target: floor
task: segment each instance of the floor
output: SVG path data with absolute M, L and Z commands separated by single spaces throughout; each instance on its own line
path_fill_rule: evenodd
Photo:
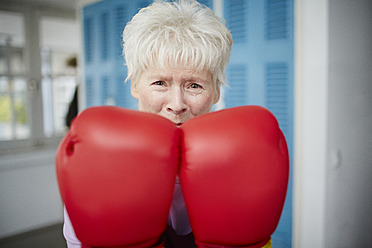
M 62 232 L 62 224 L 59 224 L 48 227 L 32 231 L 14 236 L 8 238 L 0 239 L 0 248 L 67 248 Z

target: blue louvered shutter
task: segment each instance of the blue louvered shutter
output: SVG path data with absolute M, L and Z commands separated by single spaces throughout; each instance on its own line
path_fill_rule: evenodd
M 272 111 L 277 118 L 280 126 L 287 140 L 290 156 L 290 160 L 293 161 L 293 107 L 294 101 L 293 90 L 294 86 L 293 81 L 294 76 L 293 47 L 293 0 L 265 0 L 265 39 L 271 50 L 276 50 L 273 54 L 274 58 L 269 60 L 265 61 L 265 106 Z M 282 216 L 273 240 L 275 247 L 291 247 L 292 221 L 292 206 L 293 184 L 292 179 L 293 169 L 293 163 L 291 163 L 290 178 L 285 205 L 283 211 Z
M 230 63 L 227 69 L 227 76 L 230 83 L 229 87 L 225 88 L 225 95 L 224 99 L 225 101 L 226 107 L 234 107 L 248 104 L 247 103 L 247 95 L 248 81 L 247 83 L 248 75 L 248 71 L 246 63 Z
M 88 14 L 84 15 L 83 26 L 84 24 L 84 55 L 85 67 L 85 71 L 94 71 L 95 52 L 95 45 L 94 22 L 94 16 Z M 94 77 L 93 73 L 85 73 L 85 84 L 86 106 L 95 106 L 94 98 L 95 100 L 95 94 L 96 90 L 94 88 L 95 84 L 93 79 Z
M 234 107 L 248 104 L 248 79 L 249 63 L 247 63 L 246 58 L 243 54 L 247 53 L 246 45 L 248 37 L 248 14 L 249 2 L 244 0 L 232 0 L 230 1 L 225 1 L 224 12 L 226 23 L 232 34 L 234 43 L 231 59 L 226 71 L 229 87 L 224 88 L 224 101 L 226 107 Z
M 230 86 L 224 88 L 224 100 L 226 108 L 242 105 L 260 105 L 268 108 L 276 117 L 286 137 L 292 163 L 293 139 L 293 0 L 224 0 L 224 16 L 228 27 L 231 31 L 234 41 L 233 50 L 226 74 Z M 291 247 L 292 221 L 292 168 L 286 201 L 280 222 L 273 236 L 273 247 L 280 248 L 286 248 Z
M 213 9 L 213 0 L 199 0 L 198 2 L 209 7 L 209 8 Z
M 114 22 L 114 27 L 115 31 L 114 36 L 114 41 L 115 71 L 116 73 L 112 75 L 112 82 L 114 85 L 115 93 L 114 95 L 115 105 L 130 108 L 134 108 L 130 98 L 132 98 L 128 92 L 130 84 L 130 82 L 125 83 L 124 84 L 127 72 L 125 65 L 125 62 L 122 53 L 122 33 L 126 23 L 129 21 L 131 16 L 127 1 L 121 1 L 114 6 L 113 14 Z
M 83 11 L 84 25 L 84 45 L 85 49 L 84 60 L 84 69 L 85 83 L 86 103 L 87 107 L 101 105 L 104 101 L 101 93 L 105 91 L 103 87 L 103 80 L 107 74 L 105 66 L 108 59 L 108 46 L 107 42 L 110 38 L 107 33 L 108 19 L 108 10 L 106 4 L 100 3 L 101 8 L 99 12 L 97 12 L 95 6 L 91 6 L 85 7 Z M 104 39 L 103 36 L 107 36 Z
M 112 12 L 112 16 L 114 20 L 113 31 L 113 39 L 115 43 L 113 48 L 115 65 L 115 72 L 112 76 L 112 84 L 115 85 L 115 92 L 114 97 L 116 106 L 124 107 L 134 109 L 136 109 L 135 99 L 131 96 L 130 91 L 130 81 L 125 83 L 125 79 L 127 74 L 127 70 L 125 66 L 125 62 L 123 57 L 122 46 L 123 43 L 122 38 L 122 33 L 126 24 L 132 17 L 135 13 L 136 8 L 138 7 L 134 6 L 137 3 L 133 1 L 120 1 L 116 0 L 113 4 Z

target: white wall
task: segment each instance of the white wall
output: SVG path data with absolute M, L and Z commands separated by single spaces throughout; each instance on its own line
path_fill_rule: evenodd
M 295 5 L 296 46 L 295 109 L 295 141 L 294 230 L 293 247 L 337 248 L 342 247 L 370 247 L 372 242 L 372 196 L 372 117 L 372 14 L 372 2 L 368 0 L 349 1 L 345 0 L 296 0 Z
M 57 185 L 54 162 L 56 149 L 48 150 L 18 155 L 2 155 L 0 161 L 0 239 L 12 235 L 58 223 L 63 222 L 63 210 Z
M 326 211 L 325 221 L 326 239 L 326 248 L 367 247 L 372 247 L 372 129 L 372 0 L 329 0 L 329 69 L 328 112 L 328 150 L 329 158 L 327 170 Z
M 328 85 L 328 1 L 320 0 L 296 0 L 295 5 L 295 126 L 294 159 L 294 187 L 293 247 L 314 248 L 323 248 L 325 232 L 324 228 L 326 175 L 327 105 L 328 97 L 327 93 Z

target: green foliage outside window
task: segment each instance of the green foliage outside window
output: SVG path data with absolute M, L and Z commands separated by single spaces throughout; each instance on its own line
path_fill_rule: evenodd
M 12 114 L 11 107 L 11 99 L 9 95 L 5 95 L 1 97 L 0 98 L 0 122 L 4 122 L 6 123 L 11 121 Z M 23 125 L 26 124 L 26 119 L 27 121 L 26 114 L 26 107 L 24 103 L 19 101 L 14 102 L 14 107 L 16 118 L 16 122 Z

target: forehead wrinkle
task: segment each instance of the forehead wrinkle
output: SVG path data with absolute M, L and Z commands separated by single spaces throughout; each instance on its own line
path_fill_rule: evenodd
M 189 81 L 196 82 L 200 81 L 204 82 L 208 81 L 207 79 L 203 77 L 199 77 L 192 75 L 188 76 L 190 75 L 185 75 L 187 76 L 181 76 L 181 80 L 184 81 Z
M 203 81 L 201 82 L 206 82 L 207 80 L 202 77 L 198 77 L 193 75 L 183 75 L 177 76 L 179 75 L 171 76 L 167 76 L 159 74 L 154 74 L 156 75 L 149 75 L 148 78 L 153 80 L 168 81 L 172 81 L 191 82 L 198 82 Z
M 149 74 L 148 77 L 149 79 L 158 80 L 170 81 L 173 77 L 172 76 L 168 76 L 161 74 Z

